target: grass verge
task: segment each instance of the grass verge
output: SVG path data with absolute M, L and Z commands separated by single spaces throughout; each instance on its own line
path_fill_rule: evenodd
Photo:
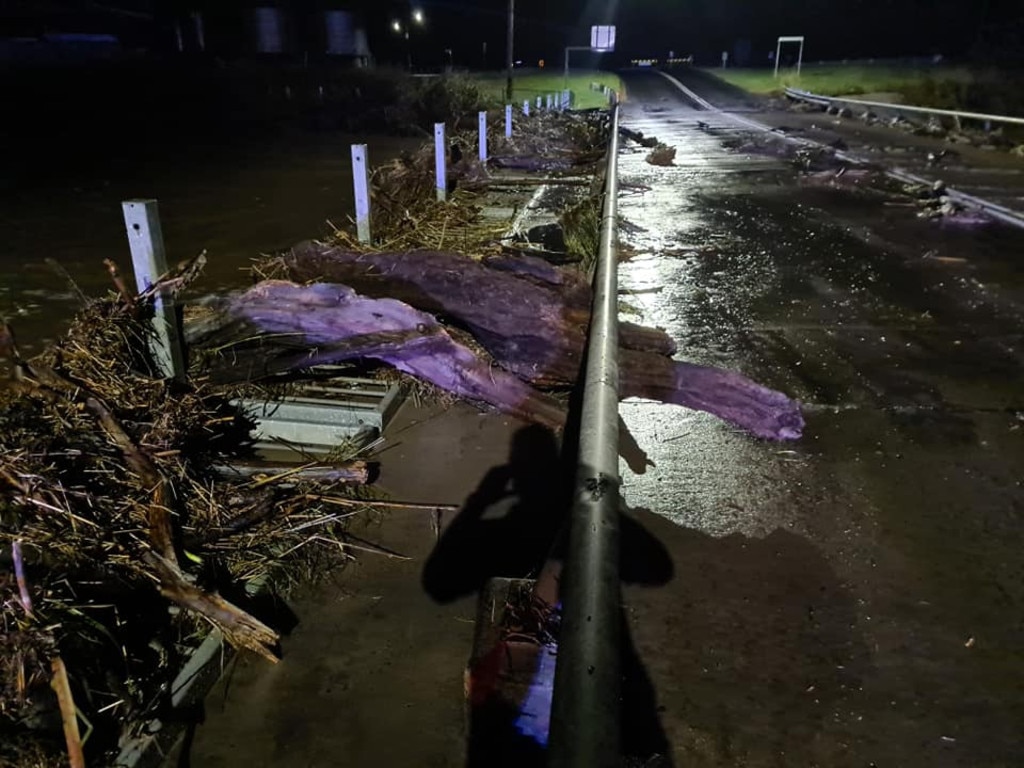
M 904 103 L 927 107 L 970 110 L 999 114 L 1024 115 L 1024 90 L 1018 84 L 1018 79 L 1000 71 L 967 68 L 963 66 L 937 66 L 842 64 L 806 65 L 798 76 L 795 69 L 781 70 L 777 79 L 769 69 L 707 69 L 709 73 L 755 94 L 780 95 L 784 87 L 794 87 L 831 96 L 853 96 L 865 94 L 898 93 Z
M 513 103 L 519 105 L 527 99 L 534 103 L 537 96 L 560 92 L 566 87 L 563 74 L 559 72 L 550 72 L 534 69 L 527 70 L 515 70 L 513 80 Z M 590 70 L 571 72 L 567 86 L 575 95 L 575 108 L 582 109 L 607 106 L 607 98 L 600 93 L 590 89 L 590 83 L 600 83 L 621 92 L 623 87 L 618 76 L 612 73 Z M 483 92 L 503 103 L 505 99 L 506 76 L 504 72 L 477 73 L 470 76 L 479 86 Z
M 850 65 L 835 65 L 805 66 L 799 75 L 793 68 L 780 71 L 777 79 L 769 69 L 717 69 L 708 71 L 716 76 L 753 93 L 764 94 L 780 93 L 784 87 L 795 87 L 819 93 L 838 96 L 880 92 L 903 92 L 908 89 L 918 88 L 928 81 L 958 83 L 971 83 L 975 76 L 965 67 L 933 67 Z

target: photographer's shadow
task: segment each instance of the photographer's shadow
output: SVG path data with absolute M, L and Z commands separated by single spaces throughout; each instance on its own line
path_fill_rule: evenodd
M 528 425 L 516 431 L 511 440 L 508 462 L 489 471 L 444 532 L 424 566 L 421 580 L 425 591 L 438 603 L 447 603 L 477 592 L 493 577 L 534 578 L 548 560 L 561 560 L 572 497 L 575 463 L 570 464 L 561 456 L 559 443 L 551 429 L 538 425 Z M 668 583 L 673 576 L 673 563 L 665 546 L 628 515 L 622 515 L 620 536 L 621 574 L 623 582 L 656 586 Z
M 535 576 L 549 555 L 567 519 L 568 500 L 571 489 L 567 485 L 558 443 L 551 430 L 537 424 L 520 428 L 512 437 L 508 463 L 491 468 L 445 531 L 423 567 L 422 581 L 425 591 L 438 603 L 446 603 L 478 591 L 488 579 L 495 577 L 525 578 Z

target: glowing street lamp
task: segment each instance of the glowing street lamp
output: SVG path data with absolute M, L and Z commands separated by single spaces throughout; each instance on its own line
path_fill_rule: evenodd
M 424 26 L 426 18 L 422 9 L 416 8 L 411 10 L 410 16 L 411 24 L 405 24 L 400 20 L 396 19 L 391 22 L 391 28 L 395 33 L 404 36 L 406 48 L 407 65 L 410 71 L 413 67 L 410 34 L 410 30 L 411 26 Z

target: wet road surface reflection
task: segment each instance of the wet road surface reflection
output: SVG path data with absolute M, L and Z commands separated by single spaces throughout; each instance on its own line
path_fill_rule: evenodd
M 1021 608 L 1024 604 L 1024 498 L 1019 467 L 1024 466 L 1024 281 L 1017 265 L 1023 234 L 991 224 L 968 232 L 917 218 L 879 191 L 809 188 L 790 160 L 727 150 L 726 140 L 750 133 L 722 114 L 693 110 L 662 80 L 650 73 L 628 76 L 623 124 L 677 148 L 675 167 L 646 164 L 646 151 L 628 142 L 620 159 L 622 242 L 629 259 L 620 266 L 621 318 L 664 327 L 679 343 L 678 359 L 733 368 L 804 402 L 808 429 L 798 443 L 759 442 L 704 414 L 638 401 L 623 402 L 622 418 L 653 464 L 639 475 L 622 466 L 625 499 L 631 507 L 649 509 L 676 526 L 659 528 L 682 575 L 658 592 L 628 589 L 639 651 L 651 670 L 678 765 L 881 765 L 1004 766 L 1020 761 L 1024 679 Z

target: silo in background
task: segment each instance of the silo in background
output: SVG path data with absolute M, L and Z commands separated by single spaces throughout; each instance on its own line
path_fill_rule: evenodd
M 291 47 L 288 32 L 288 20 L 284 9 L 276 6 L 262 6 L 249 9 L 249 25 L 252 35 L 254 49 L 257 54 L 266 55 L 275 55 L 290 52 Z
M 328 56 L 351 59 L 357 66 L 366 66 L 370 62 L 371 55 L 365 30 L 359 23 L 357 18 L 353 13 L 342 10 L 329 10 L 324 12 L 325 51 Z

